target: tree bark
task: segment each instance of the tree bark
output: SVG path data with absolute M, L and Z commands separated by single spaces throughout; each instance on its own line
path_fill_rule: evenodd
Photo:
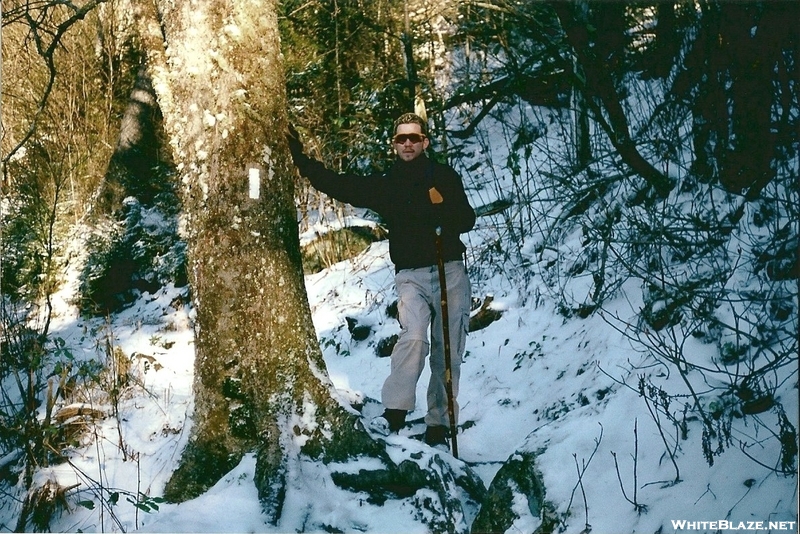
M 378 454 L 376 445 L 353 420 L 355 416 L 334 399 L 313 326 L 303 279 L 293 189 L 295 173 L 284 138 L 287 122 L 284 78 L 274 0 L 213 0 L 206 2 L 156 0 L 140 4 L 141 35 L 148 53 L 149 66 L 181 181 L 190 276 L 196 313 L 196 342 L 194 426 L 182 460 L 164 492 L 169 500 L 181 501 L 201 494 L 237 463 L 247 450 L 257 450 L 256 483 L 268 517 L 276 523 L 280 515 L 288 462 L 302 453 L 329 460 L 362 454 Z M 331 429 L 337 433 L 337 442 L 330 441 Z
M 586 169 L 590 162 L 592 156 L 590 134 L 589 111 L 584 90 L 585 89 L 574 83 L 571 89 L 571 94 L 573 121 L 572 140 L 574 148 L 574 161 L 576 169 Z M 575 79 L 585 79 L 585 74 L 577 57 L 572 58 L 573 75 Z M 583 12 L 588 11 L 588 5 L 584 1 L 576 3 L 575 9 Z
M 654 45 L 655 49 L 650 69 L 654 76 L 663 79 L 667 79 L 671 71 L 678 53 L 680 44 L 680 38 L 677 28 L 677 18 L 675 14 L 675 2 L 671 1 L 661 1 L 656 4 L 656 16 L 655 39 Z
M 122 118 L 118 140 L 107 169 L 98 201 L 97 211 L 104 214 L 110 214 L 120 208 L 125 197 L 134 195 L 143 205 L 150 205 L 164 184 L 157 169 L 164 162 L 159 159 L 162 151 L 160 131 L 161 123 L 154 91 L 146 69 L 142 66 L 139 70 Z

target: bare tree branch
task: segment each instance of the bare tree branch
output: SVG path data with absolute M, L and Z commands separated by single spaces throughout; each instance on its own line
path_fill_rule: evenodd
M 18 22 L 29 25 L 30 37 L 36 46 L 39 56 L 44 60 L 48 73 L 48 78 L 41 96 L 36 110 L 26 132 L 18 142 L 2 159 L 3 168 L 28 141 L 35 132 L 51 94 L 57 78 L 57 71 L 54 56 L 63 36 L 73 25 L 82 20 L 95 8 L 108 0 L 91 0 L 79 7 L 70 2 L 57 1 L 27 4 L 11 10 L 9 15 L 4 14 L 2 23 L 3 27 L 13 22 Z M 54 17 L 53 11 L 65 5 L 73 14 L 51 28 L 45 23 Z

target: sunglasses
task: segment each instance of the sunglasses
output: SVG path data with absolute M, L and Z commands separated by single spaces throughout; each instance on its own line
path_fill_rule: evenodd
M 395 144 L 405 144 L 407 140 L 410 141 L 414 144 L 421 143 L 425 139 L 424 135 L 416 133 L 409 133 L 407 134 L 399 134 L 395 136 L 393 140 Z

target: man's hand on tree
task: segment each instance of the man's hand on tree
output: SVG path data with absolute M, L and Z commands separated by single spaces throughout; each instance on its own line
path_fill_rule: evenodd
M 286 138 L 288 143 L 289 149 L 293 157 L 298 155 L 302 155 L 304 151 L 304 147 L 300 139 L 299 133 L 293 125 L 294 124 L 289 123 L 288 128 L 288 133 L 286 134 Z

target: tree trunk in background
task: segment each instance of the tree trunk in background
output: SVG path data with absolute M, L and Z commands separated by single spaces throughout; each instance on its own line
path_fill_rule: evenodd
M 158 168 L 161 161 L 160 153 L 163 149 L 160 135 L 161 121 L 154 91 L 146 70 L 143 66 L 138 71 L 135 82 L 122 119 L 119 136 L 104 179 L 97 209 L 102 213 L 112 213 L 121 207 L 123 199 L 128 196 L 135 196 L 143 205 L 151 205 L 164 180 L 160 178 Z
M 401 40 L 403 45 L 407 82 L 407 99 L 404 107 L 408 110 L 413 110 L 414 106 L 418 76 L 414 56 L 413 35 L 411 31 L 409 8 L 408 2 L 404 6 L 404 31 L 401 36 Z
M 573 120 L 573 137 L 575 161 L 575 165 L 576 169 L 585 169 L 588 165 L 592 157 L 590 139 L 590 123 L 589 125 L 590 114 L 582 88 L 575 84 L 571 90 L 571 96 Z M 573 73 L 576 78 L 585 79 L 585 75 L 577 58 L 573 56 Z M 584 13 L 588 10 L 588 6 L 585 1 L 576 2 L 575 9 Z
M 787 139 L 796 137 L 796 128 L 792 121 L 792 86 L 796 86 L 797 74 L 790 74 L 787 67 L 796 63 L 789 51 L 796 45 L 794 22 L 800 14 L 796 3 L 768 3 L 755 4 L 709 4 L 704 6 L 696 37 L 673 84 L 672 93 L 690 106 L 694 121 L 692 133 L 695 155 L 692 170 L 700 178 L 706 180 L 718 179 L 725 188 L 734 193 L 744 193 L 749 201 L 756 199 L 766 185 L 776 177 L 773 161 L 781 145 L 786 146 Z
M 256 484 L 267 514 L 275 523 L 280 515 L 288 462 L 301 453 L 330 460 L 375 451 L 376 444 L 353 422 L 353 417 L 333 397 L 311 319 L 302 273 L 293 185 L 295 172 L 285 143 L 286 99 L 275 0 L 211 0 L 204 2 L 158 0 L 140 7 L 141 33 L 182 187 L 190 275 L 196 312 L 196 342 L 194 427 L 180 465 L 165 489 L 166 498 L 178 502 L 200 494 L 236 465 L 246 451 L 257 450 Z M 322 434 L 336 433 L 336 444 Z
M 671 71 L 676 57 L 680 48 L 680 37 L 677 28 L 677 19 L 675 13 L 675 3 L 671 1 L 663 1 L 656 4 L 656 16 L 655 39 L 654 45 L 655 49 L 654 59 L 650 68 L 654 76 L 663 79 L 667 79 Z

